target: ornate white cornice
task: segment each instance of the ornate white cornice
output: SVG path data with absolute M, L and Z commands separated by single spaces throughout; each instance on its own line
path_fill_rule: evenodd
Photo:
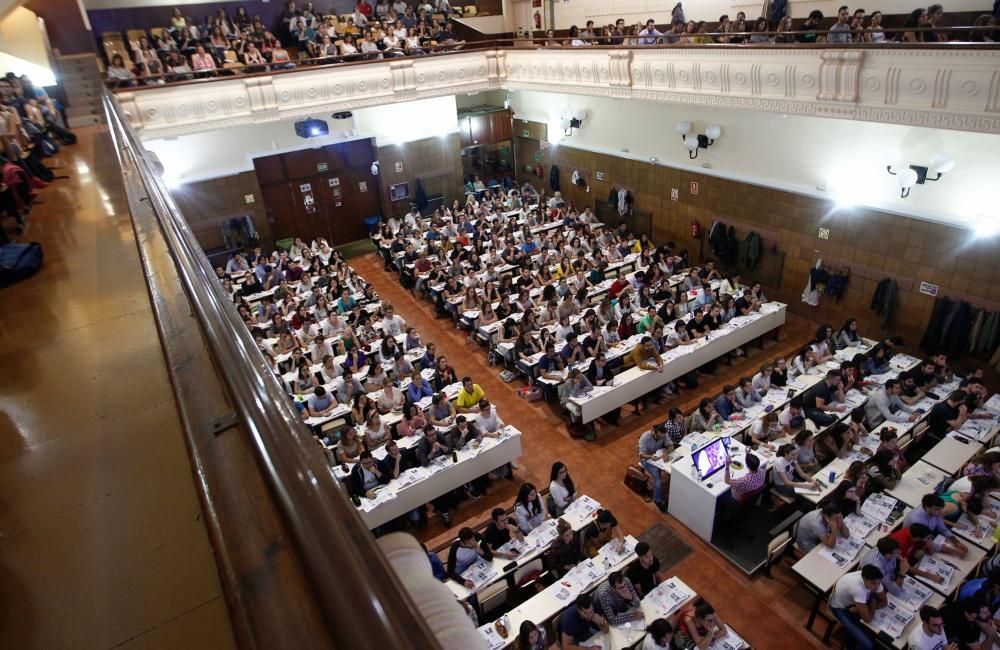
M 141 89 L 116 95 L 131 123 L 146 138 L 164 137 L 241 124 L 256 123 L 437 96 L 504 88 L 640 99 L 992 133 L 1000 133 L 1000 51 L 969 49 L 805 49 L 783 48 L 703 49 L 618 49 L 552 48 L 469 51 L 445 56 L 385 60 L 362 65 L 298 70 L 292 73 L 242 78 L 238 76 L 208 83 Z

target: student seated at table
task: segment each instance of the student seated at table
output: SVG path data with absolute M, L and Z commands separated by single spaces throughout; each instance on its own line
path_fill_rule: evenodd
M 397 387 L 393 383 L 391 379 L 383 374 L 381 378 L 381 393 L 376 401 L 376 407 L 380 413 L 385 414 L 402 409 L 406 401 L 404 393 Z
M 446 438 L 439 435 L 437 431 L 433 426 L 428 424 L 424 429 L 424 434 L 417 448 L 417 455 L 420 465 L 425 467 L 436 458 L 449 454 L 452 450 Z M 450 510 L 456 508 L 456 500 L 453 492 L 448 492 L 432 500 L 432 504 L 446 525 L 450 525 L 451 521 Z
M 573 605 L 563 612 L 559 619 L 560 643 L 561 650 L 593 650 L 593 646 L 588 646 L 583 644 L 597 633 L 608 629 L 608 623 L 604 617 L 595 610 L 593 599 L 590 594 L 581 593 L 576 599 Z
M 895 487 L 903 475 L 894 464 L 895 457 L 891 451 L 884 449 L 873 454 L 868 471 L 868 494 L 884 492 Z
M 516 558 L 519 553 L 507 552 L 502 552 L 498 550 L 513 538 L 522 541 L 524 540 L 524 535 L 518 528 L 515 522 L 510 520 L 503 508 L 496 507 L 491 511 L 491 523 L 487 526 L 482 535 L 483 544 L 489 548 L 494 557 L 505 558 Z
M 962 470 L 962 475 L 967 476 L 992 475 L 1000 473 L 1000 452 L 992 451 L 984 451 L 976 455 L 966 464 Z
M 595 591 L 595 610 L 602 615 L 609 625 L 619 625 L 642 618 L 641 599 L 631 581 L 619 571 L 613 571 L 608 575 L 608 580 Z
M 313 394 L 308 398 L 307 405 L 307 409 L 310 417 L 322 417 L 330 414 L 341 405 L 334 399 L 332 394 L 328 393 L 322 386 L 316 386 L 313 390 Z
M 548 518 L 544 503 L 534 485 L 527 482 L 521 485 L 514 506 L 514 515 L 519 529 L 526 534 L 530 532 Z
M 459 532 L 458 538 L 450 547 L 446 566 L 448 577 L 470 589 L 474 587 L 474 583 L 463 578 L 461 574 L 481 559 L 488 561 L 492 560 L 492 552 L 481 536 L 468 527 L 463 527 Z
M 557 535 L 550 545 L 545 556 L 546 565 L 556 578 L 560 578 L 580 562 L 586 559 L 582 551 L 579 535 L 565 519 L 559 519 L 557 526 Z
M 980 527 L 981 523 L 979 517 L 983 511 L 984 502 L 991 492 L 995 492 L 1000 486 L 997 477 L 993 475 L 980 475 L 971 477 L 963 477 L 951 483 L 940 495 L 945 504 L 941 514 L 946 520 L 957 523 L 963 514 L 967 516 L 974 526 Z
M 625 539 L 619 527 L 618 521 L 610 511 L 602 508 L 598 510 L 594 521 L 587 525 L 582 532 L 583 549 L 586 556 L 592 558 L 596 556 L 601 548 L 613 539 L 618 541 L 620 550 L 625 549 Z
M 845 574 L 836 583 L 829 600 L 830 611 L 843 627 L 846 645 L 860 650 L 871 650 L 873 643 L 863 627 L 862 623 L 869 623 L 873 620 L 876 610 L 886 606 L 887 600 L 884 588 L 882 584 L 883 573 L 876 565 L 866 565 L 861 570 Z
M 546 650 L 548 647 L 545 628 L 537 625 L 531 621 L 526 620 L 521 623 L 518 634 L 516 645 L 516 650 Z
M 722 419 L 716 411 L 712 401 L 708 398 L 702 398 L 699 404 L 699 408 L 691 414 L 689 432 L 699 432 L 710 431 L 715 425 L 721 424 Z
M 436 373 L 434 379 L 434 390 L 441 391 L 447 386 L 457 383 L 457 375 L 453 367 L 449 365 L 445 356 L 442 355 L 437 358 L 436 369 Z M 471 398 L 475 393 L 474 387 L 469 389 L 471 392 L 468 401 L 471 402 Z M 474 403 L 478 403 L 477 399 Z
M 349 492 L 351 496 L 373 498 L 377 487 L 388 482 L 388 476 L 384 474 L 369 451 L 362 451 L 359 457 L 359 462 L 355 464 L 351 471 L 348 481 Z
M 931 533 L 945 537 L 944 543 L 936 551 L 961 557 L 965 557 L 968 552 L 968 547 L 956 537 L 942 517 L 942 512 L 945 504 L 941 497 L 932 493 L 923 495 L 920 507 L 916 507 L 907 514 L 903 522 L 903 527 L 911 527 L 915 524 L 920 524 L 927 527 Z
M 665 424 L 657 424 L 640 436 L 638 443 L 638 454 L 640 463 L 643 468 L 653 478 L 653 500 L 658 509 L 662 512 L 667 512 L 667 506 L 663 499 L 662 487 L 664 481 L 659 468 L 652 463 L 664 454 L 673 449 L 673 444 L 667 437 Z
M 422 375 L 419 369 L 413 368 L 410 374 L 411 381 L 406 390 L 406 400 L 411 403 L 416 403 L 427 397 L 432 397 L 434 392 L 430 384 Z
M 740 405 L 743 409 L 751 408 L 756 404 L 761 402 L 763 393 L 756 390 L 752 385 L 752 379 L 749 377 L 745 377 L 740 380 L 735 393 L 736 403 Z
M 730 471 L 731 460 L 727 455 L 724 477 L 724 482 L 730 486 L 730 490 L 726 495 L 726 502 L 734 506 L 742 505 L 753 499 L 764 489 L 766 482 L 767 470 L 761 466 L 761 461 L 754 453 L 746 454 L 745 463 L 748 471 L 740 477 L 732 478 Z
M 462 378 L 462 386 L 457 394 L 455 404 L 459 413 L 476 413 L 479 409 L 479 403 L 485 396 L 485 392 L 479 385 L 474 383 L 470 377 L 467 376 Z M 439 358 L 439 373 L 441 372 Z
M 441 427 L 445 427 L 450 426 L 454 423 L 457 413 L 451 402 L 444 393 L 438 392 L 433 395 L 431 406 L 427 413 L 427 416 L 431 424 Z
M 826 427 L 837 421 L 839 413 L 844 411 L 846 407 L 842 404 L 837 404 L 833 402 L 844 402 L 844 397 L 841 385 L 841 372 L 837 370 L 829 370 L 823 380 L 807 391 L 803 397 L 803 404 L 806 417 L 813 421 L 817 427 Z
M 965 403 L 967 393 L 963 390 L 954 390 L 945 400 L 933 406 L 928 416 L 928 431 L 933 439 L 940 440 L 950 431 L 959 429 L 968 418 L 968 409 Z
M 819 469 L 820 465 L 816 458 L 815 449 L 815 439 L 810 431 L 803 429 L 797 431 L 793 439 L 798 453 L 797 465 L 800 470 L 808 475 L 812 475 Z M 796 428 L 793 420 L 793 429 Z
M 918 576 L 939 584 L 943 583 L 943 578 L 935 573 L 921 570 L 917 566 L 923 557 L 934 552 L 932 542 L 934 535 L 931 530 L 922 524 L 916 523 L 892 533 L 889 536 L 899 544 L 899 557 L 907 559 L 909 575 Z
M 985 603 L 975 598 L 970 598 L 945 604 L 941 611 L 946 635 L 959 650 L 991 650 L 997 640 L 997 629 L 991 613 Z
M 945 630 L 943 618 L 939 609 L 929 605 L 923 605 L 919 611 L 919 618 L 920 624 L 914 627 L 907 639 L 907 650 L 958 650 L 958 645 L 954 643 L 949 643 Z
M 791 398 L 785 408 L 779 413 L 778 420 L 783 430 L 788 437 L 793 437 L 794 435 L 791 425 L 791 421 L 797 417 L 804 419 L 804 412 L 802 396 L 798 395 Z
M 564 463 L 557 461 L 552 464 L 550 473 L 549 496 L 547 502 L 550 516 L 560 517 L 576 497 L 576 487 Z
M 775 490 L 782 496 L 788 498 L 796 498 L 795 488 L 814 490 L 818 489 L 818 483 L 798 467 L 797 461 L 798 457 L 798 450 L 794 444 L 783 444 L 778 450 L 773 469 L 772 479 Z
M 841 512 L 845 517 L 851 514 L 860 514 L 862 505 L 867 493 L 866 490 L 868 479 L 867 469 L 863 461 L 858 460 L 852 462 L 845 472 L 842 480 L 824 501 L 835 504 L 840 508 Z
M 799 522 L 796 540 L 796 545 L 801 552 L 807 553 L 820 544 L 832 549 L 839 538 L 846 538 L 850 537 L 850 531 L 844 521 L 843 515 L 837 504 L 829 503 L 805 514 Z
M 783 437 L 785 433 L 778 419 L 780 414 L 777 411 L 773 410 L 757 418 L 753 422 L 750 429 L 750 447 L 756 450 L 762 445 L 769 450 L 774 450 L 773 440 Z
M 723 386 L 721 393 L 714 403 L 715 411 L 723 421 L 734 420 L 738 420 L 742 418 L 743 407 L 737 403 L 736 398 L 735 387 L 729 383 Z
M 646 635 L 642 645 L 641 650 L 668 650 L 671 646 L 674 630 L 670 622 L 662 618 L 657 618 L 650 623 L 646 628 Z
M 901 593 L 904 583 L 904 579 L 910 569 L 909 562 L 906 558 L 901 556 L 899 542 L 890 536 L 885 536 L 878 540 L 875 547 L 869 551 L 862 551 L 861 567 L 872 565 L 877 567 L 883 572 L 882 584 L 887 593 L 897 595 Z
M 727 634 L 727 627 L 711 605 L 699 596 L 682 607 L 678 613 L 678 627 L 674 634 L 674 646 L 681 648 L 706 648 L 714 641 L 723 637 Z
M 364 450 L 364 446 L 354 427 L 348 426 L 339 431 L 339 439 L 335 448 L 335 455 L 338 461 L 342 463 L 349 462 L 354 462 Z
M 648 594 L 659 584 L 660 561 L 655 557 L 648 543 L 641 541 L 636 544 L 635 551 L 638 559 L 630 565 L 626 571 L 626 576 L 631 582 L 640 598 L 644 598 Z

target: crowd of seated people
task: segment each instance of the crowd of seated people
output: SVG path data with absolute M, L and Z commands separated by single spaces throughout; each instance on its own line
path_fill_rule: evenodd
M 995 29 L 997 22 L 997 15 L 983 14 L 976 19 L 973 26 L 985 29 L 953 34 L 940 30 L 945 24 L 943 5 L 937 4 L 914 9 L 905 20 L 900 32 L 886 33 L 882 23 L 882 11 L 867 13 L 864 8 L 839 7 L 833 25 L 821 26 L 825 18 L 823 11 L 813 10 L 796 29 L 790 15 L 763 17 L 748 20 L 744 11 L 738 12 L 732 20 L 728 14 L 721 15 L 717 21 L 685 20 L 683 9 L 676 6 L 670 24 L 661 31 L 652 19 L 629 26 L 622 17 L 614 23 L 597 28 L 591 19 L 582 30 L 576 25 L 570 26 L 568 38 L 557 38 L 552 30 L 547 31 L 543 44 L 549 47 L 584 47 L 590 45 L 725 44 L 758 44 L 827 43 L 831 44 L 900 42 L 911 43 L 960 41 L 993 42 L 1000 36 Z
M 0 218 L 9 217 L 16 221 L 16 232 L 23 232 L 25 220 L 33 205 L 37 190 L 47 187 L 55 178 L 55 173 L 42 161 L 58 152 L 61 146 L 76 143 L 76 136 L 67 129 L 60 105 L 40 87 L 36 87 L 26 75 L 18 76 L 13 73 L 8 73 L 0 79 L 0 143 L 0 172 Z M 9 238 L 5 227 L 0 224 L 0 244 L 8 243 Z
M 352 14 L 339 16 L 316 11 L 310 1 L 300 9 L 290 0 L 276 29 L 267 27 L 259 16 L 251 16 L 240 6 L 231 17 L 222 6 L 199 23 L 176 8 L 169 26 L 151 30 L 156 36 L 144 36 L 129 43 L 130 58 L 116 52 L 109 57 L 107 79 L 117 87 L 130 87 L 138 84 L 153 85 L 223 72 L 229 74 L 291 68 L 299 61 L 316 64 L 422 54 L 435 50 L 459 47 L 448 17 L 452 11 L 446 0 L 438 0 L 437 6 L 426 3 L 408 4 L 402 0 L 390 4 L 384 0 L 374 6 L 361 0 Z
M 479 385 L 464 376 L 452 403 L 443 390 L 460 383 L 446 356 L 437 354 L 433 342 L 423 342 L 418 333 L 347 264 L 341 255 L 321 238 L 308 244 L 297 238 L 288 249 L 266 254 L 258 247 L 250 254 L 236 253 L 215 272 L 253 336 L 269 367 L 289 393 L 303 420 L 330 418 L 334 412 L 343 413 L 346 425 L 334 431 L 322 431 L 322 423 L 312 428 L 331 465 L 354 465 L 347 482 L 350 493 L 356 497 L 371 496 L 374 489 L 389 482 L 410 467 L 427 465 L 436 458 L 499 436 L 505 425 Z M 459 499 L 482 496 L 493 478 L 514 478 L 508 464 L 431 502 L 446 524 Z M 401 438 L 420 439 L 412 448 L 402 449 L 394 441 Z M 422 509 L 409 514 L 412 521 L 422 524 L 426 518 Z M 370 454 L 383 446 L 387 452 L 380 460 Z M 387 424 L 386 416 L 399 416 L 396 424 Z M 431 400 L 426 410 L 417 405 Z M 429 378 L 420 372 L 432 369 Z

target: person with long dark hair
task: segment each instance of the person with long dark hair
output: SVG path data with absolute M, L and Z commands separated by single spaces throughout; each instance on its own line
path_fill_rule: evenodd
M 544 504 L 535 486 L 529 482 L 525 482 L 520 488 L 515 502 L 514 513 L 519 528 L 525 535 L 542 523 L 547 517 Z
M 576 488 L 565 464 L 560 461 L 556 461 L 551 467 L 549 488 L 550 492 L 551 502 L 556 506 L 550 514 L 554 517 L 560 517 L 576 496 Z

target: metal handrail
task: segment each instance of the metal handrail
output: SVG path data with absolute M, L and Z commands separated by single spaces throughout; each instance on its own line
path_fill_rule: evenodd
M 336 482 L 287 397 L 278 384 L 232 303 L 228 300 L 200 246 L 131 128 L 125 123 L 112 97 L 105 91 L 102 100 L 120 160 L 141 176 L 184 290 L 202 330 L 219 373 L 229 393 L 238 419 L 251 435 L 260 470 L 270 486 L 321 609 L 332 637 L 358 649 L 400 648 L 441 648 L 434 636 L 383 555 L 378 550 L 365 524 Z

